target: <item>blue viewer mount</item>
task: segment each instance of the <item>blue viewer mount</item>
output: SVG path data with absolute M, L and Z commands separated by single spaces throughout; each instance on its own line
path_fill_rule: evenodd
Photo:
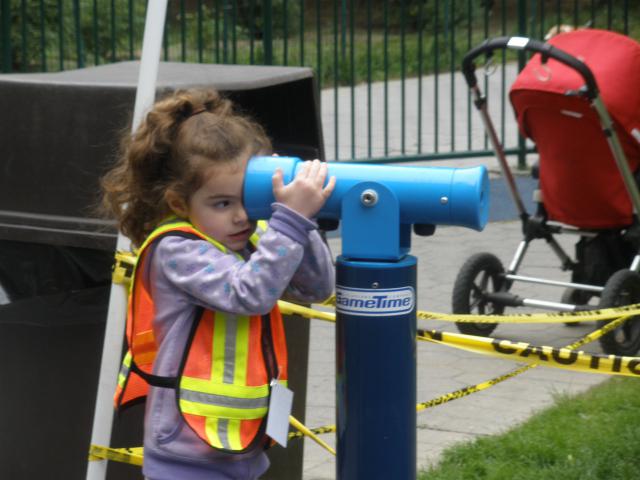
M 454 225 L 483 230 L 488 218 L 489 184 L 486 168 L 407 167 L 346 163 L 329 163 L 329 174 L 337 177 L 335 190 L 319 213 L 317 218 L 342 221 L 342 253 L 336 261 L 336 354 L 337 478 L 341 480 L 394 478 L 412 480 L 416 479 L 416 312 L 417 304 L 416 257 L 409 255 L 412 225 L 423 226 L 422 230 L 432 232 L 435 225 Z M 293 180 L 302 160 L 292 157 L 255 157 L 248 162 L 244 188 L 244 204 L 250 219 L 270 218 L 273 201 L 272 176 L 277 167 L 283 170 L 285 184 Z

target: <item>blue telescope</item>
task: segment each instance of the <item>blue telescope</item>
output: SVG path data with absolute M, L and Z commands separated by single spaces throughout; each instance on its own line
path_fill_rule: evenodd
M 319 219 L 342 220 L 342 253 L 336 260 L 336 346 L 337 448 L 336 479 L 341 480 L 360 478 L 383 480 L 394 478 L 416 480 L 416 357 L 417 259 L 409 253 L 412 224 L 421 233 L 432 233 L 435 225 L 456 225 L 482 230 L 488 219 L 489 183 L 486 168 L 401 167 L 364 164 L 329 163 L 329 175 L 336 175 L 336 188 L 319 213 Z M 244 187 L 244 205 L 250 219 L 268 218 L 271 214 L 270 204 L 275 200 L 272 191 L 272 175 L 278 166 L 283 171 L 285 184 L 293 180 L 302 161 L 293 157 L 254 157 L 248 162 Z
M 397 259 L 407 252 L 411 225 L 457 225 L 479 230 L 483 230 L 488 218 L 489 184 L 486 168 L 482 166 L 467 168 L 427 167 L 409 167 L 333 162 L 329 166 L 329 175 L 335 175 L 337 179 L 336 188 L 318 215 L 319 219 L 343 220 L 342 234 L 345 241 L 343 254 L 350 258 L 370 258 Z M 244 190 L 244 205 L 251 219 L 269 218 L 271 211 L 270 205 L 274 200 L 271 179 L 276 168 L 282 168 L 285 185 L 293 179 L 302 163 L 299 158 L 286 157 L 259 156 L 251 159 L 247 167 Z

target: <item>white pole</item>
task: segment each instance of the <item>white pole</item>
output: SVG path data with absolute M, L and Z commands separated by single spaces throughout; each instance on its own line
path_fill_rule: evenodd
M 117 384 L 117 378 L 120 365 L 125 327 L 127 303 L 127 289 L 120 285 L 112 285 L 110 295 L 106 325 L 91 439 L 91 444 L 106 446 L 110 445 L 113 416 L 112 398 Z M 167 0 L 148 0 L 144 34 L 132 127 L 132 132 L 135 131 L 154 102 L 167 6 Z M 106 476 L 107 460 L 89 461 L 86 480 L 104 480 Z M 129 250 L 131 245 L 128 238 L 118 233 L 116 249 L 121 250 Z

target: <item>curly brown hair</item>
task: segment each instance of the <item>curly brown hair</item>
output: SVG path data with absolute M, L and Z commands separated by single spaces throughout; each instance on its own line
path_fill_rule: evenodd
M 262 127 L 247 116 L 236 111 L 231 101 L 210 89 L 176 91 L 156 103 L 134 134 L 123 135 L 119 157 L 113 168 L 102 177 L 101 186 L 103 191 L 102 210 L 108 215 L 116 219 L 121 232 L 131 239 L 134 245 L 140 246 L 146 237 L 171 211 L 166 199 L 166 193 L 170 190 L 176 193 L 188 204 L 188 199 L 203 183 L 203 171 L 212 163 L 232 163 L 256 154 L 270 154 L 271 143 Z

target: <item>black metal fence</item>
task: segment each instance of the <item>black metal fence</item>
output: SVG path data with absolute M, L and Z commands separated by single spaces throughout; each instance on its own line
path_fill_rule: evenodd
M 625 0 L 210 0 L 170 0 L 168 10 L 162 59 L 169 61 L 234 64 L 305 65 L 315 70 L 323 120 L 327 158 L 339 160 L 400 161 L 454 158 L 490 155 L 483 130 L 472 108 L 467 89 L 458 70 L 463 54 L 485 38 L 500 35 L 523 35 L 540 39 L 562 26 L 604 28 L 640 37 L 640 2 Z M 0 0 L 1 69 L 4 73 L 57 71 L 139 58 L 147 0 Z M 497 59 L 498 69 L 484 80 L 491 112 L 497 120 L 498 130 L 509 153 L 524 152 L 505 100 L 509 85 L 526 59 L 507 54 Z

